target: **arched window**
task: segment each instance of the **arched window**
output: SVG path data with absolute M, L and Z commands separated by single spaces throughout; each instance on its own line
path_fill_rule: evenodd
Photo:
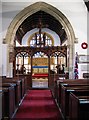
M 50 34 L 43 32 L 40 34 L 38 33 L 39 32 L 35 33 L 31 36 L 29 41 L 28 44 L 33 47 L 40 47 L 49 46 L 53 46 L 54 44 L 52 36 Z

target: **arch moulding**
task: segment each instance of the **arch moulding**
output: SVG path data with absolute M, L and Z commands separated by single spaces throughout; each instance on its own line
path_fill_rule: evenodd
M 74 64 L 74 47 L 75 35 L 72 27 L 70 23 L 64 14 L 56 8 L 49 4 L 42 2 L 37 2 L 29 6 L 24 9 L 19 13 L 16 16 L 12 21 L 7 31 L 6 38 L 6 43 L 13 46 L 14 44 L 14 40 L 16 32 L 19 27 L 26 18 L 35 13 L 41 10 L 49 14 L 57 19 L 62 25 L 66 32 L 68 40 L 69 57 L 69 74 L 70 72 L 69 77 L 72 78 L 73 78 L 73 74 L 74 68 L 73 70 L 74 66 L 73 68 Z M 8 54 L 10 50 L 8 47 Z M 9 61 L 8 64 L 9 66 Z

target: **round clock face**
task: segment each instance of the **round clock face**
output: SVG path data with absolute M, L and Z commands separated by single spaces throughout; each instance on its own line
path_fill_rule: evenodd
M 88 44 L 84 42 L 81 44 L 81 46 L 83 49 L 87 49 L 88 48 Z

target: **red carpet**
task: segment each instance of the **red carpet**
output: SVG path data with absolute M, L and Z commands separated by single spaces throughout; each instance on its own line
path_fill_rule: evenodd
M 61 117 L 60 111 L 59 110 L 52 96 L 52 94 L 50 90 L 29 90 L 21 105 L 18 110 L 14 118 L 14 120 L 62 120 Z

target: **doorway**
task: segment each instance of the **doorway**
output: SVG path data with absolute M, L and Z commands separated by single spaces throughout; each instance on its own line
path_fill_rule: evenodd
M 45 53 L 41 52 L 36 52 L 33 57 L 32 60 L 32 88 L 48 88 L 48 57 Z

